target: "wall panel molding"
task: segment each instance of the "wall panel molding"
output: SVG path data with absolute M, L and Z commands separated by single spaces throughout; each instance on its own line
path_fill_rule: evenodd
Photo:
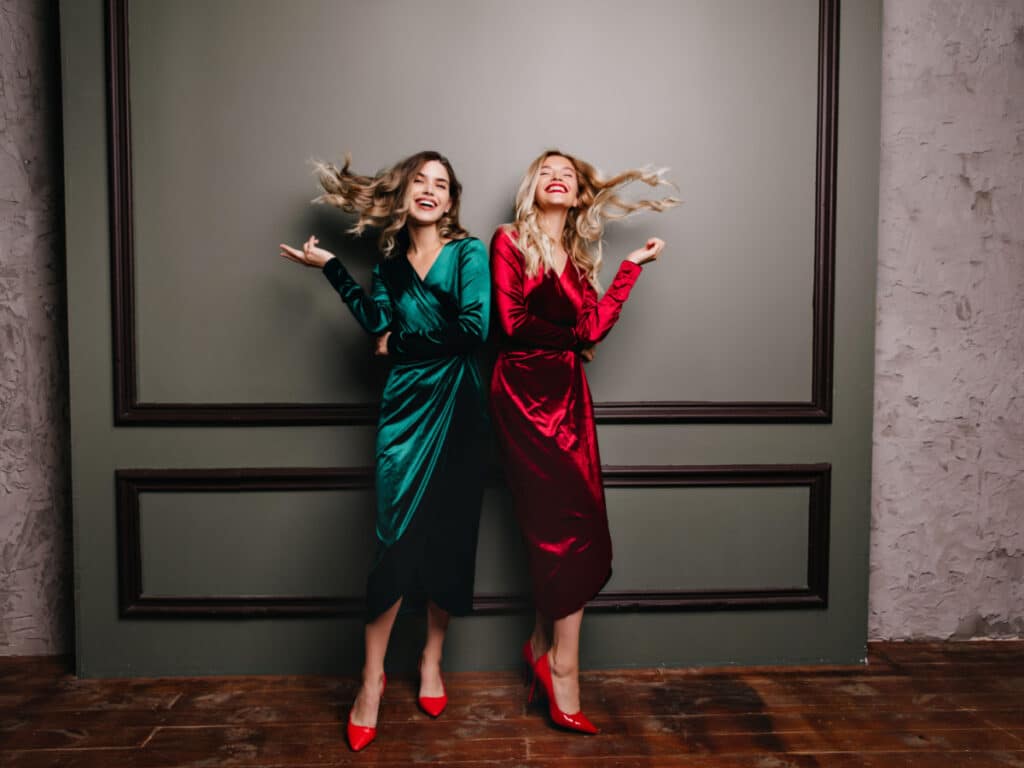
M 110 202 L 114 419 L 116 425 L 291 425 L 364 424 L 376 421 L 375 403 L 182 403 L 141 402 L 138 395 L 135 320 L 131 124 L 129 84 L 129 40 L 127 0 L 107 0 L 108 134 Z M 833 369 L 836 152 L 838 111 L 839 23 L 839 0 L 819 0 L 814 260 L 812 307 L 812 335 L 811 398 L 808 402 L 741 401 L 633 401 L 596 403 L 595 411 L 598 421 L 632 423 L 732 422 L 831 422 Z
M 352 490 L 372 488 L 373 468 L 324 468 L 248 469 L 123 469 L 115 472 L 119 609 L 121 617 L 174 617 L 363 616 L 363 597 L 243 595 L 208 596 L 147 594 L 143 589 L 139 498 L 141 493 Z M 805 487 L 809 490 L 806 587 L 796 588 L 761 587 L 746 589 L 603 591 L 587 606 L 590 611 L 682 611 L 824 609 L 828 603 L 828 581 L 831 465 L 827 464 L 788 465 L 654 466 L 605 466 L 603 470 L 605 488 L 770 487 Z M 474 613 L 487 614 L 527 611 L 530 605 L 528 594 L 477 594 L 474 599 Z

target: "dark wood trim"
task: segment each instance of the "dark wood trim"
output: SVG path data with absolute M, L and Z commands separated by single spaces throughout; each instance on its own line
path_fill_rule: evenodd
M 125 0 L 107 0 L 106 26 L 107 40 L 107 81 L 108 157 L 110 200 L 112 350 L 115 423 L 129 423 L 137 406 L 135 345 L 133 208 L 128 57 L 128 17 Z
M 812 402 L 821 417 L 816 420 L 831 421 L 833 402 L 835 263 L 835 241 L 839 70 L 840 0 L 819 0 L 818 103 L 816 155 L 815 265 L 813 295 L 813 329 Z
M 131 167 L 127 0 L 107 0 L 109 90 L 108 95 L 111 209 L 113 349 L 115 416 L 116 425 L 313 425 L 374 423 L 377 409 L 375 404 L 273 403 L 147 403 L 138 401 L 134 302 Z M 838 112 L 839 22 L 840 0 L 819 0 L 819 15 L 815 229 L 811 400 L 806 402 L 745 401 L 648 401 L 596 403 L 596 420 L 607 423 L 764 422 L 831 422 L 833 366 L 836 151 Z
M 361 616 L 363 603 L 361 597 L 276 596 L 157 596 L 145 594 L 142 582 L 139 495 L 145 492 L 204 492 L 346 490 L 371 488 L 374 476 L 371 468 L 331 469 L 289 469 L 133 469 L 116 471 L 117 549 L 120 615 L 124 617 L 215 616 L 255 617 L 300 615 Z M 809 488 L 807 574 L 806 588 L 756 588 L 741 590 L 602 591 L 588 606 L 589 611 L 705 611 L 750 609 L 767 610 L 828 607 L 828 582 L 830 497 L 830 464 L 799 465 L 671 466 L 609 466 L 602 468 L 606 488 L 681 487 L 805 487 Z M 473 610 L 479 614 L 525 611 L 530 603 L 528 595 L 504 594 L 477 594 Z

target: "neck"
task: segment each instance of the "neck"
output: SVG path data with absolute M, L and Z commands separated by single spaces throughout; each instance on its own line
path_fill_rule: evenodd
M 568 210 L 564 208 L 545 209 L 538 210 L 537 217 L 538 224 L 542 231 L 556 243 L 561 245 L 568 213 Z
M 419 225 L 412 222 L 407 222 L 407 229 L 410 242 L 408 251 L 413 254 L 428 253 L 433 250 L 437 250 L 441 245 L 441 238 L 439 230 L 436 224 L 423 225 Z

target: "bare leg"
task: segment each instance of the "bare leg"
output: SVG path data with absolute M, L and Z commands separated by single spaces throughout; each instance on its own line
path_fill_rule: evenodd
M 534 659 L 538 659 L 551 648 L 553 630 L 552 621 L 538 611 L 536 611 L 534 627 L 530 637 L 531 652 Z
M 403 599 L 399 598 L 393 606 L 365 626 L 365 658 L 361 688 L 357 695 L 350 714 L 351 721 L 356 725 L 371 727 L 376 727 L 377 716 L 383 688 L 384 676 L 384 661 L 391 632 Z
M 427 610 L 427 626 L 426 639 L 419 666 L 420 678 L 420 686 L 419 697 L 439 697 L 444 695 L 440 666 L 443 653 L 443 645 L 449 621 L 450 615 L 432 601 L 428 601 Z
M 579 667 L 579 638 L 583 613 L 582 607 L 579 611 L 554 621 L 553 641 L 550 653 L 550 663 L 555 701 L 559 709 L 568 714 L 575 714 L 581 710 L 578 679 Z

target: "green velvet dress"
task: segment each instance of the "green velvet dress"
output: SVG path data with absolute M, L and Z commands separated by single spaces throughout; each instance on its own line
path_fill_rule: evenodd
M 425 278 L 420 278 L 402 251 L 374 267 L 370 295 L 366 294 L 336 258 L 328 262 L 322 270 L 365 331 L 376 336 L 390 330 L 387 352 L 392 363 L 381 399 L 376 445 L 377 557 L 368 579 L 366 612 L 371 620 L 392 606 L 398 598 L 407 598 L 414 604 L 427 597 L 453 615 L 471 611 L 476 548 L 487 453 L 485 394 L 476 354 L 487 338 L 491 292 L 487 251 L 479 239 L 467 238 L 446 243 Z

